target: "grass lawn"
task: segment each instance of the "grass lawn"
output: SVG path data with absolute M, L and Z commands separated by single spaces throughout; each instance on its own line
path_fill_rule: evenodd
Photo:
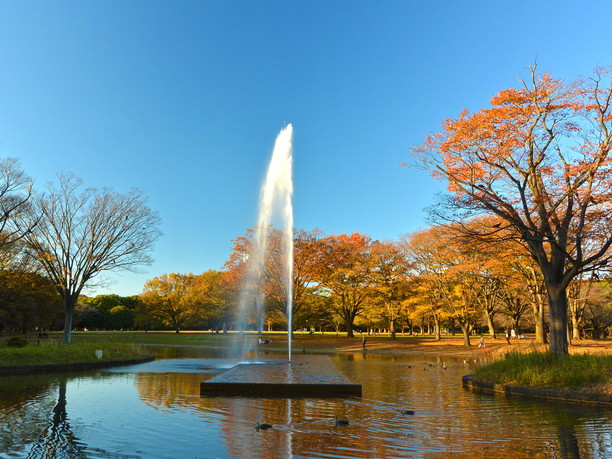
M 543 387 L 612 394 L 612 354 L 575 354 L 560 358 L 555 358 L 551 353 L 532 352 L 530 353 L 508 353 L 502 359 L 476 369 L 473 375 L 476 380 L 486 381 L 499 384 L 533 387 Z
M 0 366 L 39 365 L 51 364 L 125 360 L 142 358 L 150 354 L 140 347 L 134 344 L 87 342 L 76 342 L 68 345 L 55 341 L 28 344 L 27 346 L 18 348 L 5 346 L 6 340 L 3 340 L 0 350 Z M 98 360 L 95 350 L 103 350 L 103 357 Z
M 534 345 L 531 339 L 516 341 L 509 345 L 502 339 L 493 340 L 487 336 L 485 348 L 465 347 L 461 336 L 444 335 L 439 342 L 431 336 L 404 336 L 399 333 L 396 340 L 387 335 L 367 336 L 367 352 L 392 354 L 411 353 L 426 353 L 478 359 L 496 359 L 493 363 L 478 368 L 473 376 L 477 379 L 502 384 L 573 389 L 612 394 L 612 340 L 579 341 L 569 348 L 572 355 L 563 359 L 555 359 L 543 351 L 546 347 Z M 95 350 L 104 350 L 103 360 L 124 360 L 144 357 L 147 353 L 139 344 L 227 347 L 234 341 L 240 338 L 240 334 L 233 332 L 227 334 L 206 332 L 136 331 L 79 331 L 72 334 L 72 345 L 61 344 L 62 332 L 49 333 L 49 340 L 41 340 L 31 337 L 28 345 L 22 348 L 6 347 L 6 338 L 0 339 L 0 366 L 84 362 L 96 361 Z M 351 338 L 333 333 L 304 333 L 298 332 L 293 335 L 293 352 L 317 353 L 362 352 L 362 334 Z M 264 337 L 271 340 L 271 344 L 266 345 L 267 349 L 282 352 L 287 350 L 287 332 L 265 332 Z M 246 334 L 256 341 L 258 334 L 250 332 Z

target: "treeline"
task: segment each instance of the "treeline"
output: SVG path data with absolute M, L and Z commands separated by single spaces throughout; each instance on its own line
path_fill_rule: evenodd
M 545 343 L 548 330 L 548 305 L 544 282 L 528 253 L 522 252 L 512 243 L 483 246 L 478 240 L 463 237 L 458 228 L 436 226 L 405 236 L 397 241 L 377 241 L 359 233 L 347 235 L 325 235 L 318 231 L 296 230 L 294 234 L 293 329 L 343 332 L 352 337 L 356 329 L 362 332 L 383 331 L 393 335 L 398 332 L 430 333 L 440 338 L 442 333 L 463 333 L 466 345 L 474 333 L 488 333 L 494 336 L 505 328 L 536 333 L 537 340 Z M 162 325 L 173 330 L 196 329 L 223 331 L 236 329 L 241 290 L 245 285 L 244 278 L 254 231 L 248 231 L 246 235 L 235 240 L 233 250 L 223 270 L 212 270 L 198 275 L 173 273 L 161 275 L 147 282 L 138 302 L 136 325 L 147 328 Z M 607 337 L 612 333 L 612 282 L 591 276 L 576 277 L 569 290 L 569 307 L 568 338 L 573 339 Z M 287 330 L 286 295 L 282 280 L 284 261 L 280 255 L 280 234 L 272 230 L 260 293 L 265 296 L 265 318 L 250 316 L 247 328 L 256 330 L 262 320 L 268 330 Z M 482 219 L 472 225 L 496 225 L 494 221 Z

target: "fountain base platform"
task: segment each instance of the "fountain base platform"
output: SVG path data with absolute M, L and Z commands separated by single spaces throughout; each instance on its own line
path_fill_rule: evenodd
M 333 362 L 328 356 L 319 355 L 315 356 L 294 356 L 291 363 L 281 359 L 284 357 L 267 355 L 262 360 L 239 364 L 207 381 L 201 383 L 201 395 L 212 396 L 245 396 L 268 397 L 312 397 L 317 398 L 351 396 L 362 396 L 362 386 L 350 380 Z

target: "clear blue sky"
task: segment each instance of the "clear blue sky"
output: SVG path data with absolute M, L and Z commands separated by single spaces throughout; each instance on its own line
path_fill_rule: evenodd
M 456 116 L 464 108 L 481 108 L 497 90 L 516 86 L 536 58 L 540 69 L 569 80 L 590 73 L 597 65 L 612 65 L 612 2 L 606 1 L 327 1 L 0 1 L 0 157 L 17 157 L 40 189 L 60 171 L 70 171 L 84 179 L 85 185 L 125 191 L 134 186 L 146 191 L 150 206 L 162 216 L 164 235 L 154 248 L 155 263 L 137 275 L 110 276 L 114 283 L 87 293 L 139 294 L 146 280 L 166 272 L 200 272 L 223 267 L 233 240 L 255 224 L 258 193 L 277 133 L 289 122 L 294 126 L 295 227 L 338 234 L 360 231 L 376 239 L 391 239 L 426 226 L 423 210 L 443 187 L 421 171 L 398 166 L 411 158 L 408 150 L 428 133 L 439 129 L 443 119 Z

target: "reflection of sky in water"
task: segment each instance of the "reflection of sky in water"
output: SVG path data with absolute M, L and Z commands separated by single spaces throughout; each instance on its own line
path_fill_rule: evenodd
M 34 441 L 46 447 L 52 436 L 48 425 L 54 419 L 61 424 L 55 443 L 71 442 L 84 448 L 85 457 L 157 458 L 274 457 L 416 457 L 462 454 L 477 457 L 492 455 L 499 457 L 572 457 L 578 455 L 597 458 L 612 457 L 612 411 L 608 409 L 478 394 L 466 391 L 461 386 L 461 376 L 470 370 L 459 360 L 446 359 L 447 370 L 443 370 L 441 361 L 417 356 L 349 355 L 335 357 L 335 362 L 353 379 L 363 384 L 363 397 L 343 399 L 275 399 L 199 396 L 199 384 L 229 362 L 222 359 L 196 358 L 190 353 L 187 359 L 162 360 L 141 365 L 92 372 L 84 375 L 41 375 L 0 379 L 0 452 L 0 457 L 26 457 Z M 65 416 L 54 417 L 54 412 L 63 387 L 65 391 Z M 259 432 L 253 428 L 258 421 L 274 424 L 273 429 Z M 349 426 L 335 426 L 335 415 L 350 420 Z M 402 415 L 399 409 L 415 409 L 415 416 Z
M 190 359 L 176 359 L 158 360 L 141 364 L 121 367 L 116 367 L 102 370 L 106 372 L 119 373 L 167 373 L 171 372 L 184 373 L 194 373 L 209 372 L 216 373 L 231 368 L 236 365 L 236 361 L 221 359 Z
M 136 383 L 136 374 L 110 374 L 91 378 L 72 380 L 67 385 L 67 412 L 72 424 L 79 427 L 75 430 L 75 435 L 93 451 L 103 451 L 107 454 L 125 454 L 130 452 L 140 457 L 183 457 L 179 454 L 193 452 L 194 440 L 201 438 L 203 434 L 214 437 L 219 435 L 218 423 L 201 413 L 181 404 L 179 393 L 176 406 L 166 407 L 142 402 Z M 211 455 L 207 456 L 202 450 L 202 457 L 225 457 L 223 445 L 208 444 L 207 448 Z

